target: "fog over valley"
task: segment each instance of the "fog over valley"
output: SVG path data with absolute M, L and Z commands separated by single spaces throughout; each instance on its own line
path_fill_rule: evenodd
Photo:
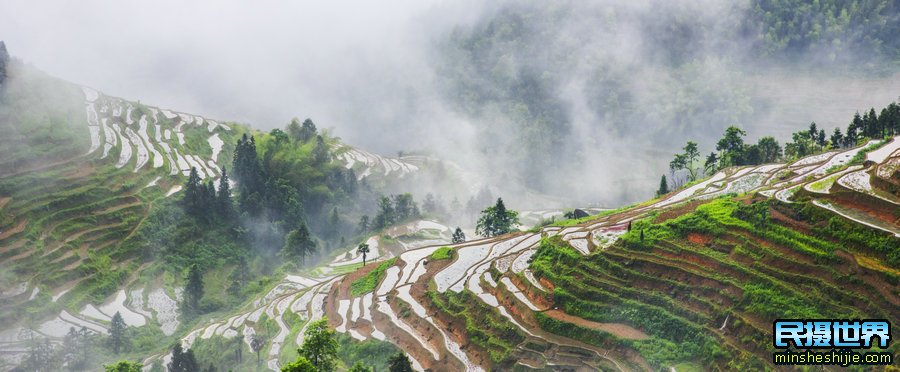
M 770 134 L 783 142 L 793 132 L 815 120 L 821 127 L 843 126 L 855 111 L 882 106 L 897 98 L 898 75 L 870 68 L 871 60 L 856 61 L 867 46 L 843 45 L 838 49 L 809 48 L 795 53 L 801 57 L 790 61 L 768 57 L 753 37 L 759 32 L 743 21 L 750 5 L 720 1 L 678 2 L 639 1 L 559 2 L 552 5 L 539 4 L 405 1 L 386 4 L 256 4 L 196 2 L 174 9 L 167 3 L 46 2 L 38 5 L 25 1 L 6 3 L 0 32 L 21 58 L 49 73 L 120 96 L 218 118 L 248 122 L 261 129 L 282 127 L 293 117 L 310 117 L 350 144 L 381 153 L 422 152 L 448 159 L 484 175 L 508 174 L 511 179 L 494 179 L 492 183 L 519 182 L 538 191 L 577 202 L 616 206 L 644 199 L 666 168 L 665 159 L 688 139 L 698 139 L 705 152 L 713 150 L 713 142 L 729 124 L 742 126 L 752 138 Z M 574 180 L 565 186 L 553 181 L 562 177 Z M 816 66 L 828 66 L 830 72 L 812 71 Z

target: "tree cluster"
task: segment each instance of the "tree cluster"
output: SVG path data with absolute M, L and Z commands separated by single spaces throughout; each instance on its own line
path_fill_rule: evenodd
M 318 252 L 317 236 L 322 238 L 326 243 L 338 241 L 345 229 L 337 209 L 338 202 L 346 202 L 357 190 L 356 173 L 333 162 L 326 138 L 317 132 L 315 124 L 309 118 L 302 122 L 294 118 L 285 130 L 276 129 L 259 137 L 244 135 L 238 140 L 233 154 L 232 167 L 238 190 L 238 209 L 255 245 L 278 250 L 281 257 L 298 260 L 302 264 Z M 323 208 L 328 204 L 333 204 L 334 208 Z
M 900 51 L 900 42 L 896 37 L 900 30 L 896 17 L 900 7 L 896 1 L 888 0 L 818 0 L 814 1 L 792 0 L 754 0 L 750 2 L 749 16 L 745 18 L 745 29 L 758 31 L 757 45 L 763 53 L 786 58 L 809 52 L 825 55 L 827 62 L 854 62 L 863 61 L 874 62 L 881 58 L 894 58 Z
M 768 136 L 760 138 L 756 144 L 748 144 L 743 141 L 747 133 L 736 126 L 730 126 L 726 130 L 722 138 L 718 140 L 715 149 L 719 152 L 711 152 L 700 165 L 701 158 L 697 143 L 689 140 L 683 149 L 683 153 L 676 154 L 670 164 L 670 178 L 661 177 L 660 186 L 655 193 L 659 196 L 669 192 L 671 188 L 677 188 L 684 183 L 679 174 L 687 174 L 687 182 L 694 182 L 702 176 L 711 174 L 724 167 L 746 165 L 755 165 L 776 162 L 782 155 L 782 146 L 772 137 Z
M 378 208 L 376 216 L 372 219 L 364 215 L 359 222 L 359 230 L 364 233 L 370 231 L 378 231 L 395 224 L 405 222 L 417 218 L 421 216 L 420 210 L 411 193 L 404 193 L 395 195 L 378 197 Z
M 233 210 L 229 180 L 227 169 L 223 168 L 217 191 L 212 180 L 203 183 L 195 167 L 192 167 L 187 181 L 184 188 L 184 195 L 182 201 L 182 205 L 186 212 L 200 221 L 209 222 L 220 221 L 229 221 L 233 215 Z
M 690 183 L 703 175 L 709 175 L 724 167 L 763 164 L 776 162 L 784 158 L 795 159 L 831 149 L 847 148 L 856 146 L 862 138 L 881 138 L 900 134 L 900 106 L 895 102 L 883 108 L 879 115 L 873 108 L 861 115 L 856 113 L 844 133 L 836 127 L 830 136 L 814 122 L 809 125 L 808 129 L 792 133 L 790 142 L 786 143 L 783 149 L 776 139 L 770 136 L 761 137 L 756 144 L 744 143 L 745 131 L 735 126 L 728 127 L 722 138 L 717 141 L 716 148 L 717 152 L 712 152 L 707 156 L 702 168 L 698 165 L 699 153 L 696 142 L 688 141 L 682 153 L 676 154 L 670 164 L 670 179 L 662 175 L 656 195 L 660 196 L 681 185 L 677 176 L 678 172 L 687 173 L 687 179 Z

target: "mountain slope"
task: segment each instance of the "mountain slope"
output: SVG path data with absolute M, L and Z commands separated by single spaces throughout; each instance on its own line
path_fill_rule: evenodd
M 384 337 L 405 349 L 424 368 L 448 369 L 539 368 L 562 365 L 578 369 L 650 370 L 668 366 L 723 369 L 770 368 L 771 322 L 775 318 L 884 318 L 896 322 L 900 314 L 900 247 L 895 163 L 900 159 L 900 139 L 896 138 L 861 157 L 866 163 L 845 169 L 867 146 L 813 156 L 791 163 L 725 169 L 702 182 L 649 203 L 568 225 L 547 227 L 529 232 L 455 245 L 453 262 L 429 259 L 438 246 L 406 252 L 386 272 L 376 292 L 361 301 L 374 319 L 358 319 L 342 304 L 361 302 L 346 290 L 353 278 L 346 278 L 332 286 L 331 299 L 325 302 L 325 313 L 339 331 L 353 330 L 365 337 Z
M 224 168 L 231 167 L 235 143 L 244 134 L 256 135 L 263 147 L 272 136 L 237 123 L 225 122 L 129 101 L 56 79 L 14 60 L 8 66 L 8 77 L 0 87 L 0 127 L 6 135 L 0 141 L 4 156 L 0 157 L 0 289 L 0 371 L 25 363 L 39 363 L 26 357 L 47 340 L 58 352 L 72 327 L 105 336 L 112 316 L 119 310 L 136 333 L 129 353 L 138 357 L 164 350 L 194 320 L 183 317 L 178 308 L 182 297 L 182 269 L 200 260 L 206 269 L 209 285 L 230 285 L 229 278 L 240 258 L 248 260 L 253 275 L 269 275 L 272 258 L 283 264 L 270 247 L 263 251 L 256 236 L 223 223 L 208 226 L 185 215 L 181 208 L 182 189 L 193 167 L 202 181 L 218 184 Z M 332 169 L 356 169 L 359 181 L 398 184 L 397 180 L 429 167 L 413 158 L 393 159 L 360 151 L 327 137 L 337 157 L 311 169 L 316 176 L 308 185 L 313 192 L 330 193 L 324 182 L 331 182 L 341 172 L 323 172 Z M 269 290 L 263 278 L 257 278 L 261 284 L 208 296 L 208 305 L 217 308 L 239 307 L 246 296 Z M 106 352 L 93 346 L 94 363 L 108 362 Z M 333 202 L 352 213 L 353 200 Z M 344 160 L 344 156 L 360 156 L 368 161 L 364 164 Z M 361 198 L 378 190 L 365 189 Z

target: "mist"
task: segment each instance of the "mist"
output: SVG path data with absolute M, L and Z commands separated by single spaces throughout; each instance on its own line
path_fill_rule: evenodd
M 451 160 L 480 175 L 502 193 L 524 187 L 566 201 L 563 206 L 589 204 L 613 207 L 649 198 L 670 159 L 688 140 L 696 140 L 707 154 L 727 125 L 738 125 L 749 132 L 748 141 L 770 134 L 782 142 L 814 120 L 822 128 L 845 127 L 855 111 L 880 106 L 897 99 L 900 76 L 890 73 L 875 76 L 867 72 L 806 73 L 806 68 L 852 57 L 827 49 L 810 50 L 788 65 L 755 57 L 754 30 L 740 27 L 746 6 L 726 1 L 632 2 L 613 0 L 592 3 L 568 2 L 545 4 L 403 1 L 386 3 L 204 2 L 4 2 L 0 7 L 0 35 L 14 56 L 51 74 L 113 95 L 218 119 L 246 122 L 262 130 L 285 126 L 292 117 L 309 117 L 351 145 L 391 156 L 399 151 L 425 153 Z M 509 194 L 515 208 L 529 208 L 529 199 Z

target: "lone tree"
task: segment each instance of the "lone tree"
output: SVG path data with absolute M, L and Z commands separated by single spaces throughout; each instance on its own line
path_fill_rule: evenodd
M 452 243 L 455 244 L 462 243 L 466 241 L 466 237 L 464 233 L 461 229 L 460 227 L 457 227 L 452 235 Z
M 657 198 L 658 197 L 666 194 L 670 191 L 669 190 L 666 177 L 667 176 L 663 175 L 661 177 L 659 188 L 656 193 Z
M 401 352 L 397 352 L 399 353 L 392 355 L 388 361 L 388 367 L 390 372 L 411 372 L 413 371 L 410 359 L 408 357 L 405 353 Z
M 357 253 L 362 255 L 363 261 L 364 267 L 366 263 L 366 257 L 370 250 L 369 245 L 365 243 L 362 243 L 358 245 L 357 249 Z
M 282 255 L 287 258 L 291 258 L 298 259 L 302 265 L 306 258 L 310 256 L 315 252 L 317 244 L 313 239 L 305 223 L 301 222 L 298 228 L 292 231 L 286 236 L 284 245 L 282 249 Z
M 481 215 L 476 224 L 476 233 L 486 237 L 491 237 L 509 233 L 513 228 L 519 224 L 518 215 L 517 211 L 507 210 L 501 198 L 498 198 L 495 205 L 487 208 L 481 212 Z
M 192 264 L 188 272 L 187 281 L 184 292 L 183 311 L 186 315 L 191 316 L 199 314 L 200 307 L 199 305 L 204 293 L 202 273 L 196 264 Z
M 299 354 L 309 360 L 320 371 L 328 371 L 333 370 L 335 359 L 337 354 L 338 344 L 335 338 L 335 331 L 328 328 L 327 318 L 323 318 L 310 324 L 305 333 L 303 346 L 298 351 Z
M 109 330 L 109 339 L 108 339 L 110 346 L 115 354 L 117 354 L 125 348 L 127 342 L 126 337 L 127 326 L 124 321 L 119 311 L 117 311 L 112 318 Z

